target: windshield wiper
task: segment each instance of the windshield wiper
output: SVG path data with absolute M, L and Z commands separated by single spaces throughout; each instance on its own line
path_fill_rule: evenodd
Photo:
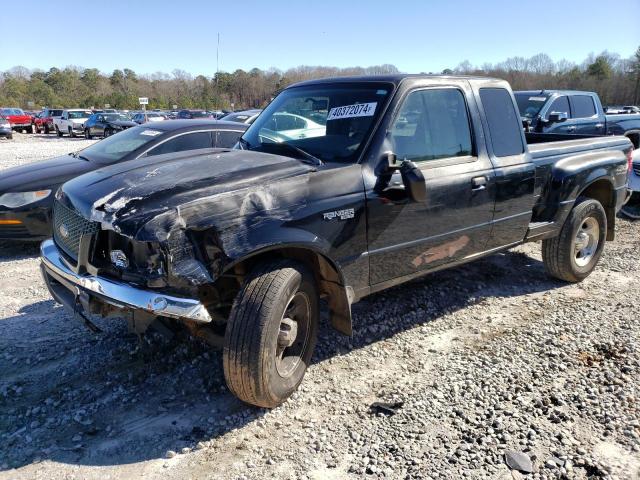
M 298 154 L 302 156 L 302 158 L 298 157 L 292 157 L 304 162 L 305 163 L 309 163 L 315 165 L 323 165 L 323 161 L 302 149 L 286 142 L 280 143 L 262 143 L 258 146 L 250 149 L 255 151 L 260 150 L 268 152 L 269 149 L 278 151 L 283 150 L 288 150 Z
M 91 160 L 85 156 L 82 155 L 78 152 L 72 152 L 70 155 L 75 158 L 78 158 L 85 161 L 90 162 Z

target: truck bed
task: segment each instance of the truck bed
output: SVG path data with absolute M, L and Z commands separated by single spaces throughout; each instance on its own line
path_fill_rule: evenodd
M 539 133 L 526 133 L 525 135 L 531 156 L 535 160 L 539 160 L 576 153 L 598 150 L 605 150 L 609 149 L 618 150 L 623 150 L 631 145 L 628 138 L 624 136 L 600 136 Z

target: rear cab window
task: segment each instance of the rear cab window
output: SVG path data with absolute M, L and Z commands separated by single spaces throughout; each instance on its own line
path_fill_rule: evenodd
M 571 95 L 570 99 L 572 110 L 572 118 L 587 118 L 595 116 L 597 113 L 594 101 L 592 96 L 588 95 Z
M 522 138 L 521 118 L 516 109 L 509 91 L 503 88 L 480 88 L 479 93 L 489 129 L 490 141 L 495 157 L 504 157 L 518 155 L 524 153 L 524 144 Z

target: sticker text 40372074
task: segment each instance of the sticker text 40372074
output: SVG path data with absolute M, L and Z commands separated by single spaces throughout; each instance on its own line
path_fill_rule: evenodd
M 376 110 L 377 102 L 371 102 L 367 103 L 357 104 L 331 108 L 327 117 L 327 121 L 350 118 L 359 117 L 373 116 Z

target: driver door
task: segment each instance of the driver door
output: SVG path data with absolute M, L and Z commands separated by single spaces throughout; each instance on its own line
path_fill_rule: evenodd
M 370 282 L 372 286 L 414 277 L 483 251 L 490 235 L 495 203 L 495 173 L 491 162 L 486 154 L 479 154 L 475 146 L 474 126 L 466 101 L 472 97 L 469 87 L 436 86 L 409 91 L 404 98 L 387 134 L 386 141 L 399 161 L 410 160 L 421 170 L 426 182 L 427 202 L 414 202 L 410 200 L 399 175 L 394 174 L 388 182 L 378 180 L 375 187 L 367 192 L 368 236 L 370 267 Z

